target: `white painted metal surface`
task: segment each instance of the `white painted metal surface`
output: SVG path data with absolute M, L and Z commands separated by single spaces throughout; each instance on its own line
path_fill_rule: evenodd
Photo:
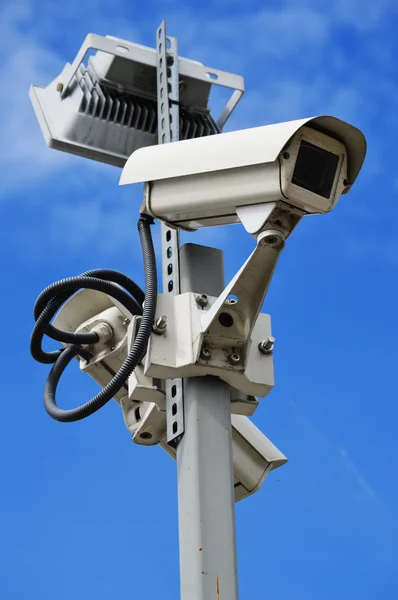
M 238 221 L 236 207 L 248 204 L 254 204 L 284 200 L 280 185 L 280 167 L 278 161 L 264 165 L 255 165 L 240 169 L 236 168 L 172 179 L 166 179 L 146 184 L 145 189 L 146 212 L 167 222 L 186 229 L 196 229 L 200 227 L 206 227 L 212 218 L 212 224 L 222 225 L 229 224 L 231 220 Z
M 225 133 L 215 136 L 181 141 L 169 146 L 158 146 L 141 149 L 130 156 L 121 174 L 120 185 L 156 181 L 255 165 L 265 164 L 274 162 L 291 137 L 302 127 L 306 125 L 338 139 L 346 146 L 348 153 L 348 176 L 351 184 L 355 181 L 364 160 L 366 149 L 366 143 L 363 134 L 356 128 L 334 117 L 328 116 L 321 116 Z
M 65 304 L 54 320 L 54 326 L 64 331 L 73 332 L 79 330 L 91 331 L 97 323 L 104 322 L 110 325 L 114 333 L 114 337 L 104 344 L 97 344 L 92 347 L 93 357 L 88 364 L 83 358 L 76 357 L 80 364 L 80 369 L 90 375 L 101 387 L 105 387 L 122 365 L 127 353 L 127 331 L 128 323 L 132 316 L 126 309 L 121 307 L 120 303 L 104 294 L 95 290 L 83 289 L 71 297 Z M 115 395 L 115 399 L 119 401 L 128 394 L 127 384 Z
M 158 57 L 157 50 L 116 38 L 89 33 L 71 65 L 67 63 L 61 73 L 46 87 L 32 85 L 29 94 L 38 120 L 47 144 L 51 147 L 116 166 L 123 167 L 130 154 L 139 148 L 157 143 L 157 90 L 156 69 Z M 180 75 L 176 85 L 181 84 L 183 106 L 197 116 L 200 122 L 204 121 L 213 133 L 217 133 L 230 116 L 244 91 L 244 81 L 242 77 L 206 66 L 198 62 L 176 57 L 174 68 Z M 211 89 L 215 85 L 233 89 L 230 99 L 216 122 L 209 114 L 208 102 Z M 93 50 L 97 52 L 84 63 L 87 53 Z M 189 124 L 189 117 L 184 115 L 184 125 Z
M 211 358 L 201 358 L 201 342 L 205 331 L 201 322 L 201 312 L 196 303 L 194 294 L 187 293 L 171 298 L 159 294 L 158 312 L 167 316 L 169 326 L 165 335 L 160 336 L 152 335 L 145 360 L 144 374 L 154 378 L 165 379 L 173 377 L 194 377 L 212 375 L 219 377 L 247 395 L 264 397 L 273 389 L 274 377 L 272 355 L 262 355 L 257 345 L 264 339 L 272 335 L 269 315 L 259 314 L 246 347 L 242 349 L 242 362 L 235 365 L 230 362 L 229 355 L 234 353 L 233 349 L 229 350 L 223 347 L 212 347 Z M 211 303 L 217 298 L 209 297 Z

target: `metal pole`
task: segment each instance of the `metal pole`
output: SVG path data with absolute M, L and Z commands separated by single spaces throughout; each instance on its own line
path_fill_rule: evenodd
M 230 404 L 230 387 L 219 379 L 206 377 L 183 380 L 177 379 L 166 381 L 167 442 L 176 448 L 178 477 L 181 600 L 238 600 L 237 581 L 234 484 Z M 216 296 L 221 293 L 224 287 L 223 253 L 219 250 L 188 244 L 179 251 L 178 232 L 162 224 L 163 293 L 176 294 L 190 291 Z M 159 143 L 169 143 L 179 139 L 179 113 L 178 109 L 179 91 L 177 39 L 166 34 L 166 24 L 164 20 L 157 31 L 158 123 Z M 174 431 L 170 427 L 176 423 L 178 428 Z M 171 395 L 171 387 L 178 391 Z
M 184 411 L 185 431 L 177 447 L 181 600 L 238 600 L 236 549 L 234 484 L 232 449 L 230 399 L 230 387 L 219 379 L 212 377 L 198 377 L 184 380 Z M 224 288 L 223 253 L 215 249 L 189 244 L 180 249 L 181 293 L 189 291 L 217 296 Z

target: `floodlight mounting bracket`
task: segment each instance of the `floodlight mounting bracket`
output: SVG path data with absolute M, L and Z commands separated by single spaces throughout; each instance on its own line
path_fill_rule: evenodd
M 88 34 L 72 63 L 67 63 L 59 79 L 57 86 L 62 99 L 67 96 L 72 81 L 80 65 L 83 61 L 89 50 L 96 50 L 129 60 L 136 60 L 138 54 L 142 61 L 156 68 L 156 50 L 137 44 L 107 36 L 102 36 L 95 34 Z M 180 76 L 186 74 L 195 79 L 234 90 L 217 121 L 218 126 L 222 129 L 244 93 L 244 77 L 205 66 L 200 62 L 178 57 L 178 68 Z

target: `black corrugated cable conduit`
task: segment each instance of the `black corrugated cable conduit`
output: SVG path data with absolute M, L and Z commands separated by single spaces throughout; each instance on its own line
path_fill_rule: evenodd
M 138 228 L 143 255 L 145 276 L 145 294 L 138 285 L 122 273 L 107 269 L 99 269 L 86 272 L 78 276 L 65 279 L 48 286 L 40 295 L 36 301 L 34 308 L 35 325 L 31 337 L 30 348 L 33 358 L 39 362 L 53 365 L 46 382 L 44 394 L 44 405 L 47 412 L 54 419 L 63 422 L 72 422 L 88 417 L 109 402 L 122 387 L 141 360 L 146 351 L 148 342 L 154 323 L 157 298 L 157 275 L 155 255 L 150 227 L 154 220 L 146 215 L 141 215 L 138 224 Z M 117 300 L 133 315 L 142 315 L 142 319 L 134 342 L 126 359 L 110 382 L 92 399 L 79 407 L 67 410 L 60 409 L 56 403 L 56 393 L 59 380 L 70 361 L 77 355 L 90 360 L 91 354 L 81 346 L 95 344 L 99 339 L 95 332 L 77 333 L 62 331 L 51 325 L 51 321 L 63 304 L 77 291 L 84 288 L 100 291 Z M 50 352 L 43 351 L 42 342 L 44 335 L 69 346 Z

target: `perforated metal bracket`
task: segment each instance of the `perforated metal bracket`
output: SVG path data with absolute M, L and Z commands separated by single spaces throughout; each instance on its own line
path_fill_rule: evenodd
M 177 39 L 162 34 L 166 32 L 164 20 L 157 32 L 157 39 L 156 50 L 142 45 L 133 43 L 108 36 L 102 36 L 95 34 L 88 34 L 72 63 L 66 65 L 57 82 L 61 98 L 65 98 L 68 93 L 70 85 L 79 67 L 90 50 L 95 50 L 133 61 L 138 59 L 149 66 L 158 67 L 159 53 L 159 32 L 169 46 L 163 48 L 169 56 L 174 55 L 175 49 L 175 73 L 190 77 L 204 82 L 234 90 L 231 96 L 217 121 L 219 128 L 223 127 L 244 93 L 244 77 L 205 66 L 199 62 L 183 58 L 178 58 L 177 49 Z M 172 100 L 176 92 L 178 102 L 178 78 L 176 84 L 172 85 L 170 96 Z M 164 64 L 163 68 L 173 66 Z M 175 48 L 171 47 L 175 43 Z
M 158 122 L 159 134 L 158 143 L 161 144 L 177 141 L 179 136 L 179 108 L 178 104 L 179 98 L 178 75 L 178 49 L 176 37 L 167 36 L 165 22 L 164 20 L 157 31 L 157 77 L 158 103 Z
M 177 38 L 166 35 L 166 23 L 164 19 L 156 32 L 157 66 L 158 114 L 158 144 L 173 142 L 179 140 L 179 70 Z M 180 293 L 179 238 L 179 232 L 162 223 L 161 230 L 162 270 L 163 290 L 164 294 L 176 295 Z M 167 439 L 169 445 L 175 448 L 184 432 L 183 379 L 172 379 L 165 382 L 166 398 Z

